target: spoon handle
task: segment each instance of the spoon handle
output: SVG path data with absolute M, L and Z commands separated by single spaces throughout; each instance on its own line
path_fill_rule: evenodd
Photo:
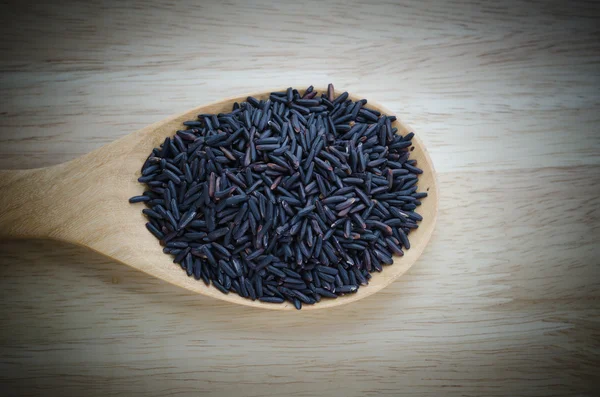
M 99 193 L 98 189 L 90 189 L 90 182 L 99 179 L 92 176 L 90 172 L 78 172 L 81 168 L 81 163 L 85 163 L 86 158 L 80 158 L 72 161 L 45 168 L 25 170 L 6 170 L 0 171 L 0 238 L 48 238 L 76 243 L 80 243 L 89 221 L 92 206 L 97 205 Z
M 62 206 L 56 203 L 58 190 L 60 190 L 60 184 L 53 178 L 56 173 L 55 167 L 28 170 L 0 170 L 0 238 L 44 238 L 51 237 L 54 229 L 58 226 L 58 212 Z

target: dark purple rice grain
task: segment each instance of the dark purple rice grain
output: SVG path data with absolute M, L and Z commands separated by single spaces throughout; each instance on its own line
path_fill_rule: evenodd
M 353 293 L 357 291 L 358 289 L 358 285 L 343 285 L 343 286 L 335 288 L 335 292 L 339 294 L 340 293 Z
M 161 240 L 164 238 L 164 234 L 157 228 L 152 224 L 148 222 L 146 225 L 147 229 L 156 237 L 160 240 Z
M 297 310 L 301 310 L 302 306 L 302 302 L 299 299 L 295 298 L 291 298 L 294 305 Z
M 149 196 L 145 195 L 141 195 L 139 196 L 135 196 L 130 198 L 129 201 L 131 203 L 146 202 L 151 200 L 151 198 Z
M 407 233 L 423 218 L 415 210 L 428 193 L 417 192 L 416 185 L 421 171 L 409 157 L 413 132 L 401 137 L 392 123 L 395 119 L 368 108 L 366 100 L 350 101 L 346 92 L 336 97 L 334 87 L 330 84 L 326 94 L 319 95 L 311 86 L 301 95 L 293 89 L 271 94 L 269 99 L 262 101 L 249 97 L 246 102 L 236 103 L 230 113 L 198 115 L 198 119 L 183 123 L 188 129 L 178 131 L 154 150 L 143 164 L 139 181 L 150 188 L 140 196 L 131 197 L 130 203 L 145 202 L 149 208 L 143 210 L 149 221 L 146 226 L 188 274 L 226 293 L 233 291 L 244 297 L 274 303 L 292 302 L 296 308 L 357 290 L 359 285 L 367 285 L 371 271 L 382 271 L 382 263 L 392 263 L 392 254 L 403 255 L 402 249 L 410 249 Z
M 283 303 L 285 300 L 283 298 L 275 296 L 261 296 L 259 299 L 260 301 L 270 303 Z
M 335 276 L 328 274 L 322 273 L 318 273 L 319 278 L 322 280 L 329 282 L 334 282 L 335 280 Z

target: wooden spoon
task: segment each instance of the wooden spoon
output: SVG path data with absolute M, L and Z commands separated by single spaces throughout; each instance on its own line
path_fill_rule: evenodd
M 174 135 L 175 131 L 182 128 L 182 121 L 196 119 L 197 114 L 229 112 L 234 102 L 243 102 L 247 96 L 240 96 L 203 106 L 153 124 L 72 161 L 47 168 L 13 171 L 0 171 L 0 238 L 46 238 L 69 242 L 87 247 L 112 259 L 174 284 L 207 296 L 238 304 L 268 309 L 293 310 L 293 305 L 264 303 L 243 298 L 234 293 L 225 294 L 189 276 L 164 253 L 157 239 L 147 231 L 141 204 L 133 205 L 128 202 L 129 197 L 140 194 L 144 191 L 144 185 L 137 182 L 142 164 L 154 147 L 160 145 L 165 137 Z M 426 149 L 417 136 L 413 138 L 414 151 L 410 154 L 424 172 L 419 178 L 419 191 L 427 191 L 429 195 L 416 210 L 425 218 L 410 235 L 411 247 L 403 257 L 394 257 L 394 265 L 384 267 L 383 273 L 374 273 L 369 285 L 359 288 L 358 292 L 333 299 L 325 298 L 315 305 L 305 305 L 302 310 L 332 307 L 362 299 L 382 289 L 408 270 L 420 256 L 433 233 L 438 211 L 438 190 L 435 171 Z M 394 114 L 382 106 L 369 100 L 368 106 L 388 115 Z M 409 128 L 397 120 L 393 124 L 402 135 L 411 132 Z M 271 91 L 253 94 L 255 98 L 266 99 Z M 349 99 L 356 101 L 363 97 L 350 94 Z

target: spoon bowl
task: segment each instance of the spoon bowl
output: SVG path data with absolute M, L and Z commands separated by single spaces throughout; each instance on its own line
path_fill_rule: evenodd
M 183 121 L 195 119 L 198 114 L 229 112 L 235 102 L 244 102 L 248 94 L 199 107 L 155 123 L 74 160 L 47 168 L 0 172 L 0 238 L 46 238 L 64 241 L 83 246 L 158 278 L 206 296 L 238 304 L 266 309 L 295 310 L 291 303 L 276 304 L 250 300 L 233 293 L 226 294 L 187 275 L 179 266 L 172 263 L 172 258 L 162 252 L 162 248 L 156 239 L 145 227 L 146 220 L 141 211 L 142 206 L 129 204 L 128 199 L 143 192 L 145 186 L 137 181 L 142 165 L 152 150 L 182 127 Z M 394 257 L 394 265 L 385 266 L 382 273 L 374 273 L 368 285 L 362 287 L 355 293 L 332 299 L 323 299 L 315 305 L 304 305 L 303 310 L 323 309 L 356 301 L 379 291 L 406 272 L 418 259 L 431 237 L 436 222 L 438 207 L 438 189 L 434 167 L 423 143 L 416 135 L 412 140 L 414 148 L 411 157 L 423 171 L 418 183 L 419 191 L 427 191 L 428 195 L 416 211 L 424 218 L 410 235 L 411 247 L 403 257 Z M 403 135 L 412 131 L 398 119 L 391 124 Z M 389 109 L 369 100 L 368 105 L 386 115 L 394 115 Z M 252 94 L 257 99 L 266 99 L 273 90 Z M 356 101 L 363 97 L 350 94 L 349 98 Z

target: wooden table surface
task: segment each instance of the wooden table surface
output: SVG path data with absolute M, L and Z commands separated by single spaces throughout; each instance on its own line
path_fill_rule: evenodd
M 272 87 L 334 84 L 383 103 L 413 127 L 429 149 L 439 174 L 441 200 L 438 226 L 423 256 L 405 276 L 374 297 L 334 310 L 280 313 L 244 308 L 198 296 L 74 246 L 44 241 L 0 241 L 0 395 L 66 395 L 353 396 L 396 395 L 445 396 L 592 395 L 600 390 L 600 12 L 599 3 L 535 2 L 416 1 L 403 3 L 343 1 L 278 2 L 240 1 L 169 2 L 157 1 L 67 2 L 42 6 L 21 1 L 0 6 L 0 169 L 45 167 L 72 159 L 162 118 L 223 97 Z

